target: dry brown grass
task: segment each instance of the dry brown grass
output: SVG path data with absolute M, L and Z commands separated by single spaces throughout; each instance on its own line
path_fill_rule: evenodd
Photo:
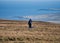
M 8 20 L 10 21 L 6 20 L 0 20 L 0 43 L 60 43 L 60 24 L 49 23 L 45 22 L 33 22 L 33 28 L 29 29 L 26 21 L 12 21 Z

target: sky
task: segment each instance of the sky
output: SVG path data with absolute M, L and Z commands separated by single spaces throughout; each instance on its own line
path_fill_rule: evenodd
M 37 1 L 60 1 L 60 0 L 0 0 L 1 1 L 34 1 L 32 2 Z
M 32 20 L 39 21 L 43 21 L 56 23 L 60 23 L 60 0 L 0 0 L 0 19 L 4 19 L 17 20 L 29 20 L 31 17 Z

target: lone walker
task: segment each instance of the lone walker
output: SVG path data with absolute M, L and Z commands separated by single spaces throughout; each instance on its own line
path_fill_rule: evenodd
M 30 18 L 28 22 L 29 28 L 32 28 L 32 20 Z

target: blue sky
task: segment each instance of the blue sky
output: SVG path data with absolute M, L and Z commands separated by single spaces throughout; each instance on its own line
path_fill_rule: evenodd
M 32 2 L 37 1 L 60 1 L 60 0 L 0 0 L 1 1 L 34 1 Z
M 28 20 L 23 18 L 31 18 L 32 20 L 41 21 L 53 22 L 60 23 L 60 18 L 59 20 L 60 16 L 60 12 L 59 14 L 60 10 L 60 0 L 0 0 L 0 19 L 5 19 L 18 20 Z

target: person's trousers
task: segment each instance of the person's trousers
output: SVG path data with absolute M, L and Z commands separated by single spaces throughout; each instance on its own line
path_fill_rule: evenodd
M 33 25 L 29 24 L 29 28 L 33 27 L 31 26 Z

